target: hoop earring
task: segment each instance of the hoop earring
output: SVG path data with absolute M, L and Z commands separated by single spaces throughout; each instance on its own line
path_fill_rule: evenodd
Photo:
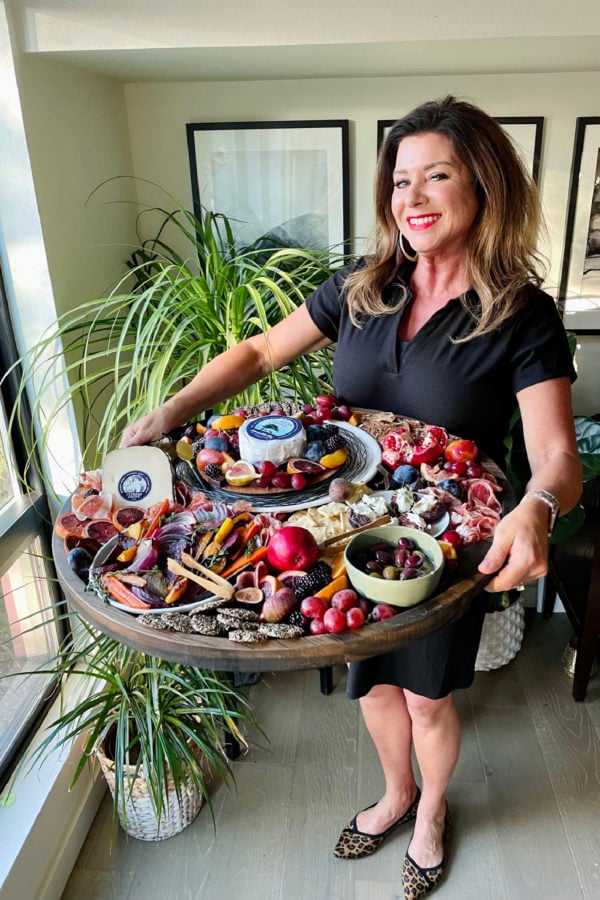
M 400 250 L 403 255 L 407 260 L 412 262 L 416 262 L 418 258 L 418 253 L 411 248 L 413 255 L 406 252 L 404 243 L 405 239 L 403 233 L 399 231 L 398 245 Z

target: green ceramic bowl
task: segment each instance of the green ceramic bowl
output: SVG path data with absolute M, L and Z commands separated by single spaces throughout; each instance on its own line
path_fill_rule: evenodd
M 347 545 L 345 551 L 345 559 L 347 575 L 352 586 L 358 593 L 372 601 L 402 607 L 408 607 L 418 604 L 430 596 L 438 586 L 444 568 L 444 556 L 437 540 L 424 532 L 405 526 L 388 525 L 367 530 L 356 535 Z M 400 537 L 407 537 L 413 540 L 420 550 L 425 553 L 434 568 L 428 574 L 408 580 L 388 580 L 373 577 L 357 566 L 362 554 L 372 545 L 383 541 L 395 546 Z

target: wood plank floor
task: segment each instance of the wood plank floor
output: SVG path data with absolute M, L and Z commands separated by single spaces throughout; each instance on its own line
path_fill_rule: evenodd
M 374 749 L 359 717 L 357 704 L 344 698 L 345 670 L 334 670 L 335 692 L 322 696 L 317 672 L 273 674 L 249 689 L 259 718 L 269 740 L 235 763 L 236 793 L 219 786 L 213 795 L 216 834 L 207 808 L 182 834 L 161 843 L 145 843 L 111 831 L 111 803 L 105 799 L 63 895 L 63 900 L 270 900 L 395 900 L 402 896 L 399 874 L 410 831 L 399 832 L 373 857 L 354 862 L 336 860 L 330 852 L 340 830 L 353 814 L 378 798 L 382 783 Z M 573 702 L 570 682 L 559 660 L 572 631 L 564 614 L 546 620 L 531 611 L 528 617 L 523 648 L 514 661 L 496 672 L 478 673 L 473 688 L 456 694 L 463 725 L 463 747 L 448 794 L 455 824 L 449 873 L 434 895 L 449 900 L 575 900 L 600 899 L 600 675 L 592 679 L 586 703 Z

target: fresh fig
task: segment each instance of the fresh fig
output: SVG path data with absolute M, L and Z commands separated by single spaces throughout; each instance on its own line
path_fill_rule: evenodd
M 329 485 L 328 493 L 331 500 L 337 502 L 343 502 L 349 499 L 352 493 L 353 489 L 352 483 L 343 478 L 334 478 Z
M 291 589 L 284 587 L 265 599 L 263 605 L 261 615 L 262 620 L 269 623 L 277 623 L 282 621 L 296 607 L 296 597 Z
M 252 587 L 245 587 L 235 591 L 234 595 L 234 599 L 241 604 L 254 606 L 260 604 L 263 600 L 263 593 L 260 588 Z

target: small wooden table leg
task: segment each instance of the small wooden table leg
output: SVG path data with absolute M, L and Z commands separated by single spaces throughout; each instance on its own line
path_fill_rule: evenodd
M 325 695 L 331 694 L 333 690 L 333 666 L 327 666 L 319 669 L 320 677 L 320 685 L 321 693 Z

